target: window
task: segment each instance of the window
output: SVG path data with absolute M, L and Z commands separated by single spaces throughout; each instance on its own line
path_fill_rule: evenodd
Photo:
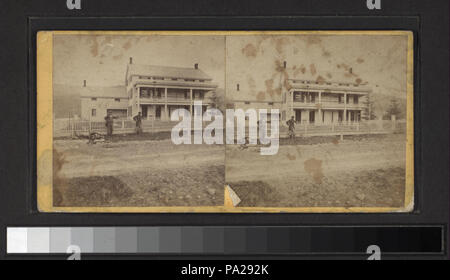
M 273 102 L 269 102 L 268 104 L 269 106 L 273 106 L 275 104 Z
M 112 114 L 113 117 L 120 118 L 126 118 L 127 116 L 127 109 L 107 109 L 107 114 Z
M 95 117 L 96 115 L 96 109 L 92 109 L 91 114 L 92 117 Z
M 245 105 L 250 105 L 251 103 L 247 101 L 243 103 L 247 104 Z
M 175 81 L 179 80 L 177 78 L 172 78 L 171 80 Z
M 300 100 L 303 104 L 305 101 L 305 95 L 302 91 L 300 94 L 301 97 Z
M 359 104 L 359 97 L 358 96 L 354 96 L 354 104 Z
M 120 102 L 120 98 L 115 98 L 115 100 L 114 98 L 115 102 Z
M 91 101 L 96 101 L 98 99 L 96 98 L 91 98 Z

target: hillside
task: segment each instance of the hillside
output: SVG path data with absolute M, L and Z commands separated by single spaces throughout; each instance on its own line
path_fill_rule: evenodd
M 53 84 L 53 107 L 55 118 L 66 118 L 70 116 L 72 117 L 75 115 L 81 116 L 81 101 L 80 94 L 81 86 L 70 86 L 57 84 Z

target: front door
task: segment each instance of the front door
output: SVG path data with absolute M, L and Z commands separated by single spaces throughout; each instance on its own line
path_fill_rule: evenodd
M 310 111 L 309 113 L 309 117 L 310 123 L 315 123 L 315 111 Z
M 148 114 L 148 107 L 146 106 L 142 106 L 142 116 L 143 118 L 147 118 Z
M 301 122 L 301 110 L 295 110 L 295 118 L 296 122 Z
M 161 106 L 157 106 L 155 112 L 155 118 L 157 119 L 161 119 Z

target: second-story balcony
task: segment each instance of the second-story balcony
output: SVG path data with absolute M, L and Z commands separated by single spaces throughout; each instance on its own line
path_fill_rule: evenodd
M 146 96 L 141 96 L 139 102 L 142 104 L 164 104 L 166 103 L 166 99 L 164 95 L 160 97 L 156 96 L 152 97 Z M 191 100 L 190 98 L 178 97 L 174 97 L 168 96 L 167 99 L 167 103 L 170 104 L 182 104 L 189 105 L 191 104 Z M 212 103 L 211 102 L 210 98 L 206 97 L 202 98 L 198 97 L 194 98 L 192 98 L 192 103 L 195 101 L 201 101 L 206 104 Z
M 329 109 L 344 110 L 345 108 L 350 109 L 360 110 L 364 108 L 364 104 L 358 103 L 350 102 L 346 104 L 344 102 L 334 101 L 328 101 L 330 100 L 319 102 L 320 101 L 316 100 L 313 102 L 309 102 L 298 100 L 294 100 L 293 105 L 294 108 L 315 109 Z

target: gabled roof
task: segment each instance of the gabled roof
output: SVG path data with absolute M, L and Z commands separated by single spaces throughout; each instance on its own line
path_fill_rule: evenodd
M 158 77 L 171 78 L 192 79 L 199 80 L 211 80 L 213 79 L 201 70 L 193 68 L 180 67 L 162 66 L 148 65 L 132 64 L 128 64 L 127 71 L 127 78 L 131 75 L 144 76 Z
M 83 97 L 88 97 L 109 98 L 128 98 L 125 86 L 111 86 L 107 87 L 93 86 L 87 86 L 85 87 L 80 87 L 80 96 Z

